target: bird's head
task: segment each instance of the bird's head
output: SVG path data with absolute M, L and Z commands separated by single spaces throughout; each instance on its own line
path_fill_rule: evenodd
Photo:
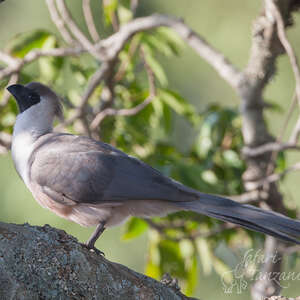
M 18 84 L 10 85 L 7 89 L 14 97 L 17 102 L 19 110 L 19 114 L 17 118 L 15 128 L 18 123 L 19 131 L 24 130 L 32 130 L 43 133 L 52 130 L 52 124 L 56 115 L 60 119 L 62 119 L 62 107 L 60 99 L 49 87 L 38 82 L 32 82 L 25 85 Z
M 19 108 L 20 114 L 27 110 L 38 104 L 41 110 L 43 107 L 47 106 L 48 112 L 53 114 L 53 116 L 62 117 L 62 106 L 58 96 L 48 87 L 38 82 L 32 82 L 24 86 L 25 85 L 18 84 L 10 85 L 7 89 L 14 97 L 16 100 Z

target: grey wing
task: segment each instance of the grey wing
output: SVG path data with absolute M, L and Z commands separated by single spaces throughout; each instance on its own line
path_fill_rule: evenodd
M 68 204 L 68 199 L 80 203 L 85 203 L 98 204 L 108 202 L 114 202 L 121 203 L 126 200 L 154 200 L 183 201 L 182 197 L 196 199 L 192 192 L 187 192 L 185 187 L 178 183 L 164 176 L 156 170 L 136 159 L 131 157 L 108 145 L 104 144 L 85 138 L 83 142 L 78 140 L 76 142 L 72 139 L 67 142 L 62 139 L 58 142 L 57 139 L 51 148 L 48 142 L 36 151 L 31 167 L 31 179 L 40 185 L 47 194 L 57 201 Z

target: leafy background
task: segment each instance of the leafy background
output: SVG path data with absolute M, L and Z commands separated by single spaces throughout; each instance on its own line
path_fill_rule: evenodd
M 142 43 L 147 63 L 152 67 L 157 80 L 157 97 L 150 106 L 134 117 L 109 118 L 102 124 L 101 135 L 104 140 L 113 143 L 126 152 L 139 157 L 168 175 L 190 186 L 205 192 L 233 195 L 243 192 L 241 181 L 244 165 L 240 155 L 242 140 L 240 130 L 241 122 L 238 109 L 239 101 L 234 93 L 204 61 L 181 43 L 179 39 L 168 30 L 160 29 L 151 34 L 145 33 L 136 36 L 135 42 Z M 198 238 L 193 241 L 179 238 L 192 233 L 195 227 L 205 234 L 210 229 L 219 226 L 218 222 L 191 214 L 179 213 L 161 221 L 154 220 L 158 225 L 175 224 L 175 228 L 164 231 L 171 239 L 165 239 L 149 228 L 145 221 L 133 218 L 122 227 L 107 230 L 97 244 L 107 258 L 158 278 L 166 271 L 181 279 L 186 293 L 208 298 L 240 299 L 236 293 L 229 295 L 224 294 L 219 275 L 231 270 L 241 259 L 243 251 L 249 247 L 262 248 L 262 239 L 260 235 L 231 230 L 208 239 Z M 144 15 L 154 12 L 166 13 L 182 17 L 193 28 L 241 68 L 246 64 L 251 42 L 251 23 L 259 13 L 261 1 L 256 0 L 248 1 L 228 0 L 224 2 L 213 0 L 197 1 L 159 0 L 149 1 L 143 0 L 137 14 Z M 9 49 L 12 54 L 22 57 L 33 48 L 54 48 L 61 43 L 58 32 L 51 21 L 45 4 L 41 1 L 29 0 L 25 1 L 9 0 L 0 6 L 0 48 Z M 83 242 L 93 231 L 61 219 L 43 209 L 36 203 L 15 172 L 9 155 L 2 155 L 0 159 L 1 222 L 28 223 L 35 225 L 49 224 L 65 230 Z M 21 80 L 25 81 L 38 79 L 45 82 L 50 82 L 65 99 L 69 109 L 66 113 L 70 113 L 72 105 L 78 102 L 89 77 L 97 66 L 89 56 L 83 56 L 79 59 L 43 58 L 24 69 Z M 278 63 L 278 73 L 267 88 L 266 97 L 273 107 L 266 112 L 269 127 L 275 135 L 281 127 L 283 114 L 292 97 L 294 81 L 287 57 L 281 56 Z M 139 57 L 134 55 L 124 78 L 116 87 L 116 103 L 121 107 L 131 107 L 133 98 L 136 105 L 147 96 L 147 81 L 139 66 Z M 280 185 L 291 208 L 295 205 L 300 206 L 297 174 L 290 174 Z M 96 1 L 91 1 L 99 30 L 104 37 L 112 32 L 109 24 L 111 7 L 103 11 Z M 6 108 L 0 114 L 0 130 L 11 131 L 16 111 L 15 103 L 11 100 Z M 78 24 L 84 29 L 80 0 L 73 0 L 69 7 Z M 297 53 L 300 49 L 300 38 L 296 26 L 287 32 Z M 289 288 L 283 290 L 283 294 L 289 296 L 300 292 L 297 281 L 291 281 Z M 291 153 L 282 159 L 280 167 L 298 160 L 300 155 Z M 129 44 L 120 55 L 120 59 L 128 60 Z M 243 295 L 244 300 L 250 297 L 248 288 Z M 92 101 L 96 101 L 101 89 L 100 87 Z M 294 263 L 290 258 L 288 268 Z M 128 17 L 123 9 L 124 20 Z M 294 22 L 299 23 L 299 15 Z M 0 82 L 3 87 L 8 82 Z M 294 270 L 300 270 L 298 264 Z M 15 38 L 16 33 L 23 33 Z M 76 131 L 76 125 L 71 130 Z

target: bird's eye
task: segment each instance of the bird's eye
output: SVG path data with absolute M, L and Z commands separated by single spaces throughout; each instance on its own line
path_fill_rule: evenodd
M 28 96 L 29 100 L 31 100 L 33 102 L 39 102 L 39 95 L 38 95 L 34 93 L 30 93 Z

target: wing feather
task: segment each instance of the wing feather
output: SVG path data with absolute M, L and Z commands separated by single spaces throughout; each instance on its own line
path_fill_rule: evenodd
M 48 135 L 38 144 L 31 159 L 30 178 L 41 186 L 48 194 L 56 195 L 53 200 L 60 202 L 74 201 L 78 203 L 101 204 L 99 203 L 115 202 L 119 203 L 128 200 L 153 200 L 182 201 L 184 197 L 193 200 L 197 197 L 192 192 L 188 193 L 185 187 L 178 183 L 164 176 L 159 172 L 135 158 L 131 157 L 107 144 L 101 143 L 88 138 L 65 134 L 57 134 L 53 133 Z

